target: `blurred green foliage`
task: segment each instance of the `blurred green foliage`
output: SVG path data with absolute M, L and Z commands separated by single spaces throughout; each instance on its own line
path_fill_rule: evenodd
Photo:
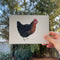
M 31 50 L 27 49 L 18 49 L 20 50 L 16 50 L 15 53 L 16 58 L 20 60 L 30 60 L 31 56 L 32 58 L 32 54 Z
M 0 60 L 12 60 L 12 55 L 10 54 L 5 54 L 2 52 L 0 52 Z

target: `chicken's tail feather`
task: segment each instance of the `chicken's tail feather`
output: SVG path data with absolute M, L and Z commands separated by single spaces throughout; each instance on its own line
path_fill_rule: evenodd
M 17 21 L 17 26 L 21 26 L 22 25 L 21 22 Z

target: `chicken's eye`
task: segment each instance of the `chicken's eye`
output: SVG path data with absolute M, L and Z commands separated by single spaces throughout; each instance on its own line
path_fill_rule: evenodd
M 37 23 L 37 21 L 34 21 L 34 23 Z

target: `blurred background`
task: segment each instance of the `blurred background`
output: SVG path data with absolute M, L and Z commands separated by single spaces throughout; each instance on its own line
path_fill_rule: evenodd
M 41 44 L 30 44 L 32 45 L 28 44 L 22 44 L 16 45 L 18 44 L 13 45 L 9 45 L 9 15 L 49 15 L 49 30 L 51 31 L 60 32 L 60 0 L 0 0 L 0 60 L 13 60 L 11 59 L 18 60 L 16 59 L 23 60 L 28 60 L 35 57 L 36 58 L 40 58 L 49 57 L 58 58 L 58 51 L 57 53 L 56 49 L 52 48 L 46 48 L 46 46 L 42 46 Z M 28 20 L 28 17 L 27 18 Z

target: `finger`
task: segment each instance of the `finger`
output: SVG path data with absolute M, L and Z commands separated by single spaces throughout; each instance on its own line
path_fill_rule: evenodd
M 48 48 L 54 48 L 54 45 L 52 45 L 48 44 L 47 47 Z
M 56 39 L 56 36 L 49 36 L 53 39 Z
M 51 38 L 56 39 L 58 38 L 59 33 L 57 32 L 49 32 L 49 35 L 52 35 Z
M 49 42 L 54 44 L 55 43 L 54 38 L 53 40 L 50 36 L 46 35 L 44 36 L 45 40 L 49 41 Z
M 53 48 L 55 46 L 53 44 L 49 42 L 49 45 L 48 43 L 47 48 Z
M 47 48 L 53 48 L 49 45 L 47 45 Z
M 43 46 L 48 44 L 42 44 Z
M 51 46 L 49 45 L 47 45 L 47 48 L 51 48 Z
M 56 36 L 57 34 L 57 33 L 52 31 L 48 33 L 50 34 L 48 35 L 51 35 Z

